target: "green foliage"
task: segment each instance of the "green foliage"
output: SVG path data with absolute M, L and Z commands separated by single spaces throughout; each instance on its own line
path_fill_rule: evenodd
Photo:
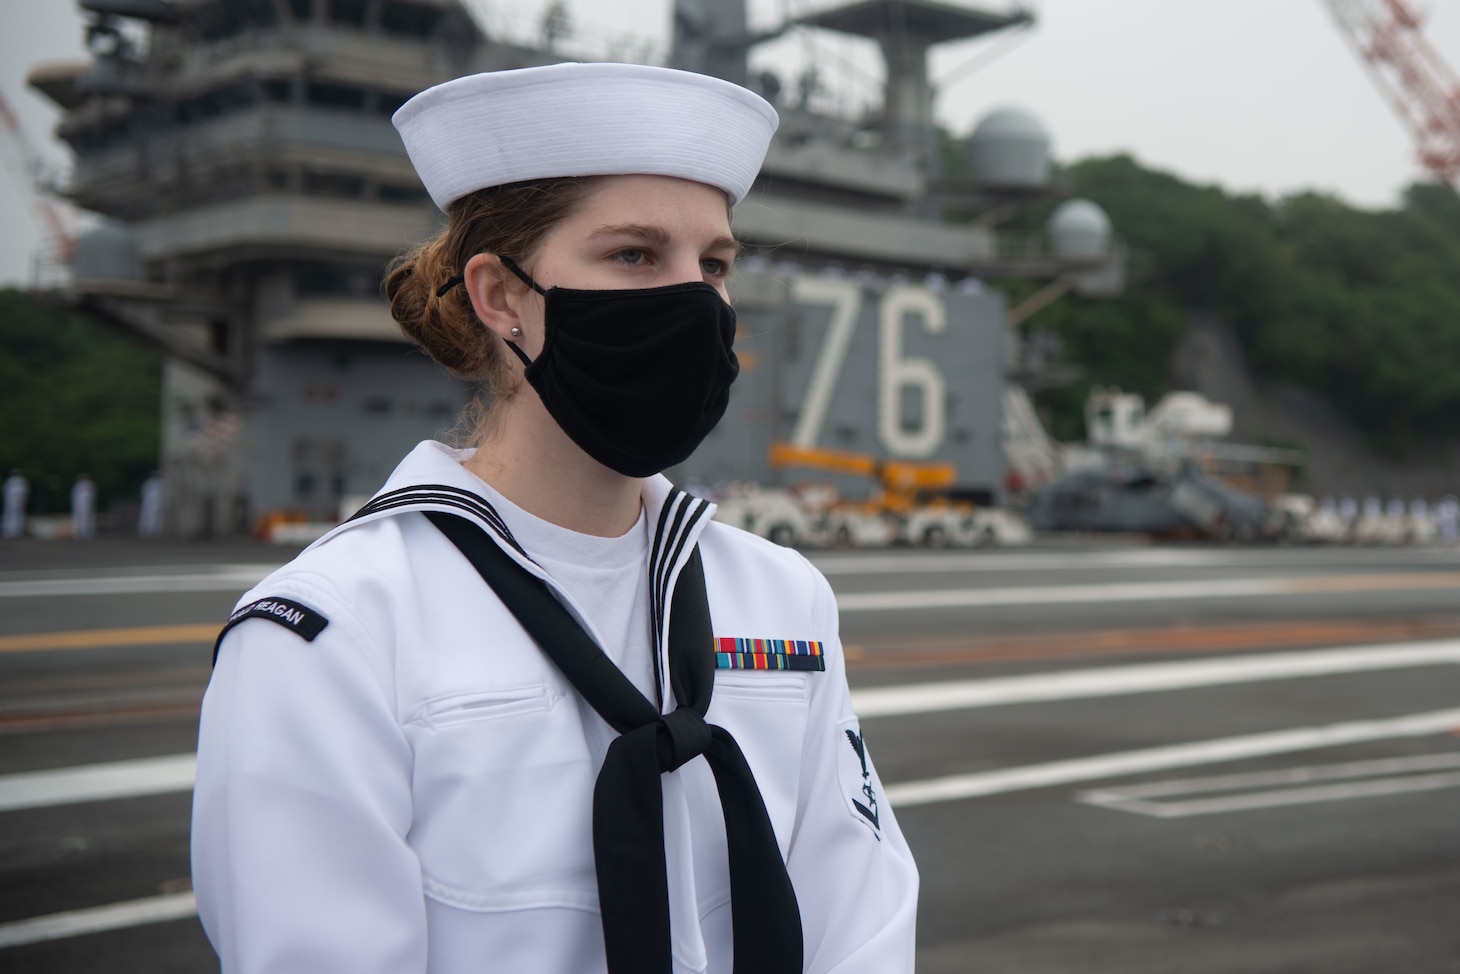
M 1057 436 L 1080 431 L 1078 412 L 1089 384 L 1115 385 L 1150 396 L 1163 392 L 1165 364 L 1181 332 L 1183 316 L 1192 311 L 1210 312 L 1237 330 L 1250 365 L 1265 378 L 1300 384 L 1323 394 L 1377 445 L 1399 452 L 1435 435 L 1454 435 L 1460 425 L 1460 197 L 1448 186 L 1416 183 L 1394 211 L 1361 211 L 1329 196 L 1306 193 L 1273 202 L 1188 183 L 1171 175 L 1146 169 L 1127 155 L 1081 161 L 1063 173 L 1076 193 L 1104 206 L 1121 238 L 1149 265 L 1121 299 L 1103 302 L 1068 299 L 1041 313 L 1032 325 L 1057 332 L 1066 342 L 1067 358 L 1086 367 L 1085 383 L 1040 397 L 1053 412 Z
M 63 513 L 69 509 L 69 489 L 78 474 L 85 471 L 97 483 L 100 509 L 114 501 L 135 499 L 142 481 L 159 463 L 161 400 L 161 356 L 81 318 L 33 303 L 17 290 L 0 290 L 0 478 L 19 467 L 31 482 L 31 510 L 38 513 Z

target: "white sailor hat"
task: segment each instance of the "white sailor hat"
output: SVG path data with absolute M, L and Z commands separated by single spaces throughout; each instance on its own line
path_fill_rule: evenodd
M 763 98 L 731 82 L 696 73 L 651 66 L 615 63 L 562 63 L 553 65 L 470 75 L 429 88 L 407 101 L 392 117 L 414 166 L 433 201 L 444 211 L 455 200 L 483 188 L 538 178 L 622 174 L 666 175 L 697 181 L 724 189 L 734 206 L 746 195 L 761 165 L 779 117 Z

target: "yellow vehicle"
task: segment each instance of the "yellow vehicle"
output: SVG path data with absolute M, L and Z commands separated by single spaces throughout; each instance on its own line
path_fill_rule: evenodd
M 972 536 L 975 504 L 950 499 L 943 493 L 955 486 L 957 471 L 953 463 L 885 460 L 856 452 L 776 442 L 770 446 L 768 461 L 773 470 L 796 467 L 865 478 L 876 482 L 879 490 L 865 502 L 838 502 L 826 511 L 826 537 L 835 544 L 876 545 L 901 541 L 938 547 L 952 543 L 977 543 Z

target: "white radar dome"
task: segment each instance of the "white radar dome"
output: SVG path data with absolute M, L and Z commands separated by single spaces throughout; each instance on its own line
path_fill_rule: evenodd
M 74 277 L 78 280 L 118 280 L 135 281 L 141 278 L 141 261 L 137 240 L 131 230 L 120 224 L 107 222 L 81 236 L 76 242 L 72 265 Z
M 1065 202 L 1055 209 L 1048 222 L 1048 229 L 1054 251 L 1060 257 L 1070 259 L 1097 259 L 1109 253 L 1112 236 L 1111 222 L 1103 209 L 1096 203 L 1083 199 L 1073 199 Z
M 977 124 L 967 143 L 969 176 L 977 183 L 995 187 L 1034 188 L 1047 185 L 1050 180 L 1050 136 L 1042 123 L 1032 114 L 1016 108 L 1002 108 L 989 113 Z

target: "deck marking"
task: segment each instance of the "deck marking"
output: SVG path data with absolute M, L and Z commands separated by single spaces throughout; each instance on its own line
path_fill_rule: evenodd
M 0 949 L 100 932 L 180 919 L 196 916 L 196 900 L 192 891 L 162 895 L 90 908 L 62 912 L 23 920 L 0 923 Z
M 1460 639 L 1150 664 L 1105 667 L 1023 676 L 871 688 L 852 692 L 853 707 L 862 719 L 1032 702 L 1044 702 L 1217 685 L 1460 663 Z M 196 762 L 193 753 L 0 776 L 0 811 L 187 791 L 192 785 Z M 1455 720 L 1451 726 L 1460 726 L 1460 710 Z
M 842 613 L 943 608 L 972 608 L 1006 606 L 1159 601 L 1181 599 L 1206 599 L 1423 589 L 1460 589 L 1460 572 L 1379 575 L 1221 579 L 1117 583 L 849 593 L 837 595 L 837 606 Z
M 1320 559 L 1302 550 L 1277 551 L 1209 550 L 1151 547 L 1108 551 L 1033 551 L 1013 552 L 1008 550 L 954 553 L 945 552 L 873 553 L 808 553 L 808 557 L 824 575 L 843 575 L 890 573 L 1000 572 L 1046 570 L 1080 571 L 1113 568 L 1226 568 L 1239 566 L 1330 569 L 1340 564 L 1354 567 L 1373 566 L 1373 559 L 1354 549 L 1324 549 Z M 1404 550 L 1405 557 L 1419 556 L 1436 562 L 1455 564 L 1455 549 L 1409 549 Z
M 1075 796 L 1078 802 L 1159 818 L 1178 818 L 1232 811 L 1296 805 L 1460 787 L 1460 752 L 1451 752 L 1191 779 L 1161 781 L 1118 788 L 1083 791 Z M 1233 792 L 1222 796 L 1175 802 L 1151 800 L 1216 792 Z
M 189 791 L 194 783 L 196 756 L 192 753 L 0 775 L 0 812 L 86 802 L 111 800 Z
M 1460 728 L 1460 708 L 1414 714 L 1396 718 L 1332 724 L 1128 751 L 1033 765 L 885 785 L 884 792 L 895 809 L 1136 774 L 1371 741 L 1442 734 Z
M 95 648 L 111 648 L 129 646 L 197 643 L 210 644 L 217 636 L 221 623 L 136 627 L 54 632 L 0 636 L 0 653 Z
M 0 597 L 28 597 L 128 594 L 169 594 L 181 592 L 231 591 L 241 594 L 275 570 L 277 566 L 265 565 L 236 565 L 232 566 L 198 566 L 196 570 L 184 572 L 63 578 L 45 578 L 0 582 Z
M 1437 641 L 1387 644 L 1210 659 L 1100 667 L 1030 675 L 864 688 L 852 691 L 853 709 L 862 719 L 1043 701 L 1080 699 L 1253 682 L 1460 663 L 1460 640 Z

